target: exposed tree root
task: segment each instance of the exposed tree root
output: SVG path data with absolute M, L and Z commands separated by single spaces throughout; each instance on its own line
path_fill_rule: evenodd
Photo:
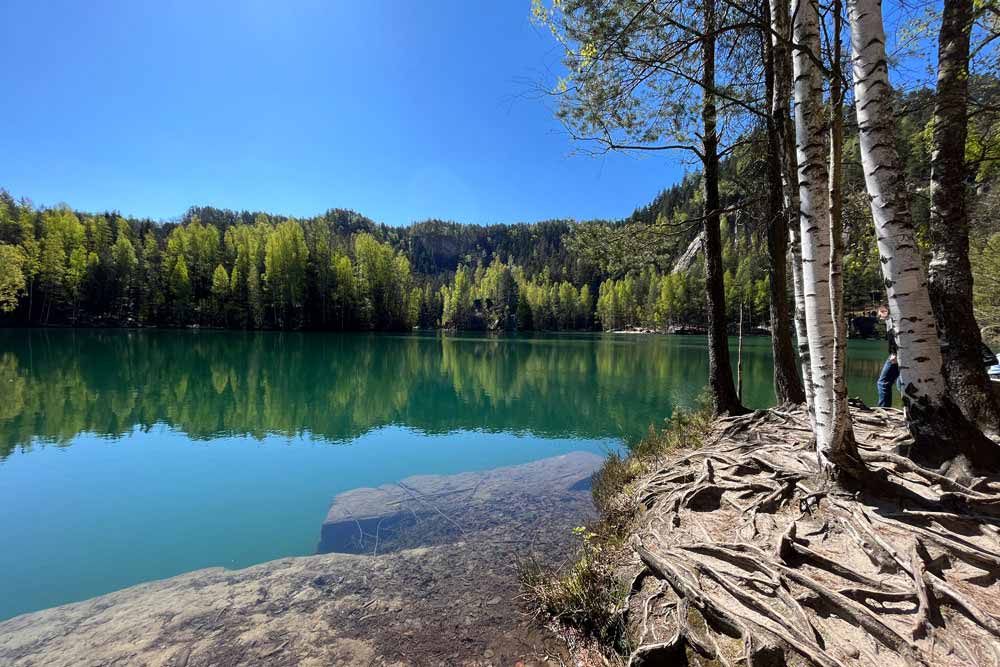
M 901 411 L 853 407 L 855 432 L 865 462 L 883 482 L 877 495 L 864 488 L 848 495 L 821 476 L 810 445 L 808 416 L 801 410 L 762 411 L 721 420 L 705 448 L 672 457 L 634 489 L 634 502 L 643 509 L 633 541 L 639 571 L 629 599 L 628 620 L 635 639 L 631 665 L 771 665 L 1000 666 L 1000 478 L 946 475 L 921 467 L 896 452 L 907 444 Z

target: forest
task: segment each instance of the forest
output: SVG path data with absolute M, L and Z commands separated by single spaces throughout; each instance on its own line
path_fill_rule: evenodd
M 624 220 L 579 222 L 566 220 L 484 226 L 431 220 L 399 228 L 377 223 L 351 210 L 333 209 L 312 218 L 296 219 L 274 214 L 193 207 L 176 221 L 164 222 L 123 217 L 114 212 L 86 213 L 61 205 L 42 209 L 0 190 L 0 324 L 29 325 L 212 327 L 247 329 L 406 330 L 414 327 L 486 330 L 618 330 L 634 327 L 662 330 L 706 324 L 705 280 L 700 223 L 704 201 L 703 170 L 695 169 Z M 742 142 L 720 161 L 721 242 L 726 316 L 749 330 L 769 329 L 771 300 L 768 278 L 765 154 L 759 150 L 766 133 L 751 124 Z M 976 283 L 975 306 L 981 325 L 1000 334 L 1000 225 L 990 213 L 997 206 L 997 161 L 991 158 L 1000 130 L 985 114 L 970 124 L 967 153 L 977 156 L 969 179 L 975 186 L 970 199 L 971 261 Z M 868 313 L 883 298 L 878 252 L 862 174 L 856 127 L 845 110 L 843 212 L 845 312 Z M 896 141 L 905 170 L 907 191 L 925 262 L 930 262 L 928 189 L 931 175 L 932 91 L 924 88 L 900 96 Z M 1000 97 L 1000 80 L 990 74 L 972 78 L 971 87 L 983 104 L 996 104 Z
M 309 217 L 193 206 L 176 220 L 154 221 L 0 196 L 0 324 L 15 327 L 206 327 L 252 332 L 27 330 L 0 359 L 0 385 L 9 386 L 7 442 L 68 444 L 76 433 L 117 434 L 168 423 L 196 438 L 217 434 L 303 433 L 303 415 L 317 437 L 337 441 L 388 424 L 456 426 L 464 442 L 523 421 L 515 411 L 564 412 L 547 435 L 571 430 L 600 437 L 593 416 L 631 422 L 645 399 L 664 421 L 610 453 L 588 481 L 598 517 L 572 531 L 579 548 L 575 560 L 532 568 L 533 536 L 511 542 L 523 596 L 477 601 L 482 559 L 456 569 L 454 554 L 471 555 L 469 533 L 422 497 L 463 535 L 444 561 L 447 573 L 466 573 L 454 592 L 480 607 L 523 603 L 587 665 L 959 667 L 1000 664 L 1000 387 L 987 343 L 1000 337 L 1000 10 L 999 0 L 938 0 L 930 3 L 872 0 L 532 0 L 530 21 L 562 61 L 537 90 L 580 153 L 667 156 L 686 165 L 685 175 L 623 219 L 546 221 L 484 225 L 435 220 L 391 227 L 344 208 Z M 408 331 L 417 328 L 494 331 L 635 330 L 700 334 L 700 339 L 611 336 L 318 336 L 299 330 Z M 186 642 L 179 660 L 238 661 L 251 654 L 223 635 L 218 655 Z M 265 600 L 269 610 L 320 609 L 328 587 Z M 743 381 L 746 332 L 761 333 L 762 362 L 746 362 L 746 378 L 769 386 L 766 408 Z M 873 323 L 878 312 L 886 345 L 848 342 L 858 314 Z M 878 387 L 877 406 L 848 394 L 848 376 L 868 348 L 861 381 Z M 374 627 L 405 607 L 385 608 L 364 576 Z M 405 570 L 408 581 L 431 581 L 428 547 Z M 515 662 L 491 649 L 436 662 Z M 420 629 L 463 626 L 446 604 Z M 658 362 L 633 354 L 648 343 L 678 345 Z M 704 397 L 696 406 L 664 385 L 677 378 Z M 589 355 L 561 353 L 548 337 L 568 346 L 606 345 Z M 271 655 L 307 645 L 289 629 Z M 458 404 L 476 408 L 474 428 L 453 420 Z M 217 627 L 227 608 L 195 619 Z M 620 409 L 606 401 L 614 387 L 627 397 Z M 309 400 L 322 380 L 334 390 Z M 460 502 L 474 506 L 478 485 Z
M 625 219 L 477 225 L 429 220 L 398 228 L 378 223 L 350 210 L 332 209 L 317 217 L 298 219 L 267 213 L 192 207 L 179 220 L 165 223 L 124 217 L 114 212 L 84 213 L 63 205 L 41 209 L 0 190 L 0 324 L 28 325 L 215 327 L 254 329 L 401 330 L 417 327 L 486 330 L 619 330 L 634 327 L 663 331 L 706 324 L 705 280 L 700 223 L 704 200 L 704 171 L 696 169 Z M 752 123 L 719 164 L 720 220 L 725 309 L 728 321 L 759 332 L 770 327 L 771 301 L 766 209 L 767 165 L 760 148 L 767 133 Z M 970 259 L 976 287 L 974 297 L 977 316 L 987 335 L 1000 336 L 1000 224 L 991 213 L 997 203 L 995 147 L 1000 132 L 991 116 L 982 113 L 970 122 L 966 152 L 970 157 Z M 844 304 L 847 314 L 868 314 L 884 299 L 876 242 L 862 171 L 857 126 L 845 108 L 842 217 Z M 925 266 L 931 261 L 929 188 L 931 175 L 933 90 L 922 88 L 899 96 L 896 142 L 905 177 L 906 192 Z M 1000 80 L 988 73 L 971 78 L 970 87 L 980 106 L 1000 101 Z
M 91 326 L 209 326 L 252 329 L 402 330 L 416 326 L 485 329 L 591 329 L 594 325 L 594 298 L 606 274 L 572 250 L 578 224 L 567 221 L 485 226 L 429 221 L 397 228 L 379 224 L 348 210 L 331 210 L 318 217 L 300 220 L 258 213 L 192 208 L 178 222 L 164 223 L 126 218 L 113 213 L 87 214 L 62 206 L 39 210 L 0 191 L 0 250 L 5 261 L 0 300 L 6 323 Z
M 0 202 L 0 318 L 11 325 L 224 327 L 246 329 L 408 330 L 414 327 L 493 330 L 552 330 L 697 327 L 709 335 L 710 387 L 717 413 L 740 411 L 728 358 L 727 335 L 736 328 L 771 332 L 778 402 L 812 400 L 813 372 L 833 378 L 845 352 L 848 318 L 887 302 L 893 318 L 908 323 L 897 337 L 900 348 L 913 336 L 915 373 L 934 386 L 939 355 L 946 354 L 955 391 L 964 392 L 963 377 L 986 392 L 978 341 L 998 333 L 1000 224 L 994 214 L 1000 201 L 1000 66 L 996 57 L 997 15 L 989 3 L 952 26 L 941 18 L 938 82 L 893 88 L 887 70 L 905 54 L 875 53 L 878 94 L 870 93 L 856 70 L 864 49 L 844 38 L 858 32 L 841 6 L 818 9 L 805 25 L 755 8 L 588 2 L 534 3 L 532 17 L 562 44 L 567 74 L 549 91 L 570 136 L 595 152 L 671 150 L 688 157 L 690 172 L 626 219 L 477 225 L 432 220 L 394 228 L 341 208 L 308 219 L 194 206 L 177 221 L 159 222 L 77 211 L 68 206 L 38 207 L 3 190 Z M 936 34 L 927 24 L 918 24 L 913 48 L 927 48 Z M 817 40 L 810 48 L 783 42 L 785 30 Z M 998 411 L 977 398 L 983 411 L 996 421 Z M 842 392 L 824 383 L 822 392 Z

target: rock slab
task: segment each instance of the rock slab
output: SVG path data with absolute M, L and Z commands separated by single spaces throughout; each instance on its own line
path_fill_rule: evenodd
M 511 511 L 519 511 L 511 502 L 530 496 L 549 496 L 588 490 L 591 477 L 603 461 L 602 457 L 586 452 L 573 452 L 520 465 L 449 475 L 424 475 L 408 477 L 394 484 L 350 490 L 335 496 L 322 527 L 317 553 L 383 553 L 404 548 L 448 543 L 460 538 L 465 531 L 481 529 L 483 521 L 494 522 Z
M 124 665 L 131 667 L 348 666 L 542 665 L 544 656 L 565 656 L 563 645 L 517 607 L 516 563 L 529 557 L 551 562 L 567 557 L 576 546 L 570 529 L 594 515 L 585 470 L 601 462 L 597 456 L 573 454 L 523 466 L 445 478 L 402 481 L 437 507 L 421 519 L 417 529 L 379 535 L 380 546 L 364 555 L 335 553 L 278 560 L 239 570 L 205 569 L 0 622 L 0 665 L 14 667 L 66 667 Z M 393 510 L 388 493 L 369 491 L 337 498 L 330 516 L 380 517 Z M 435 546 L 413 546 L 422 538 L 437 541 Z M 441 541 L 450 528 L 456 539 L 449 543 Z

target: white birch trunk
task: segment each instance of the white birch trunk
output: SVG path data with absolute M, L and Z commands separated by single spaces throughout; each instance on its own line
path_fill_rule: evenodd
M 809 351 L 807 322 L 802 270 L 801 234 L 799 229 L 800 217 L 796 214 L 790 222 L 790 233 L 789 237 L 793 282 L 794 304 L 794 322 L 799 356 L 808 412 L 815 429 L 815 420 L 813 416 L 815 402 L 812 382 L 811 363 Z M 799 197 L 790 197 L 791 210 L 798 211 L 799 207 Z
M 905 185 L 895 145 L 893 113 L 888 75 L 881 4 L 880 0 L 850 0 L 849 9 L 857 120 L 859 125 L 862 165 L 875 223 L 882 270 L 887 290 L 890 313 L 897 325 L 898 357 L 904 406 L 916 401 L 941 402 L 946 386 L 942 373 L 942 360 L 937 332 L 927 287 L 927 281 L 906 199 Z
M 913 456 L 931 463 L 953 465 L 962 453 L 974 466 L 1000 470 L 1000 449 L 963 416 L 947 393 L 938 334 L 929 296 L 927 280 L 907 203 L 905 183 L 895 144 L 895 124 L 885 49 L 885 35 L 880 0 L 849 0 L 849 9 L 856 110 L 859 129 L 862 164 L 876 229 L 878 245 L 890 312 L 895 322 L 902 396 L 909 427 L 915 438 Z
M 824 469 L 830 469 L 835 430 L 835 405 L 833 359 L 835 340 L 830 297 L 830 230 L 828 176 L 825 145 L 822 74 L 813 59 L 820 53 L 819 21 L 818 8 L 812 0 L 792 0 L 794 50 L 793 57 L 796 141 L 800 207 L 800 232 L 802 263 L 802 291 L 805 310 L 813 402 L 813 415 L 817 454 Z
M 830 138 L 829 178 L 830 232 L 830 299 L 835 341 L 833 360 L 834 378 L 834 426 L 833 441 L 837 443 L 854 442 L 847 400 L 846 373 L 847 327 L 844 308 L 843 256 L 844 252 L 842 212 L 843 102 L 841 55 L 842 13 L 842 0 L 833 0 L 831 11 L 833 19 L 833 33 L 831 37 L 830 110 L 829 134 Z
M 789 122 L 792 72 L 788 44 L 792 38 L 788 0 L 770 0 L 771 39 L 774 57 L 774 86 L 772 103 L 776 116 L 784 121 L 778 128 L 785 151 L 782 162 L 782 174 L 784 185 L 785 208 L 789 215 L 789 247 L 793 280 L 794 310 L 793 320 L 796 333 L 796 342 L 808 412 L 812 420 L 814 402 L 803 287 L 801 247 L 799 224 L 799 203 L 796 150 L 793 144 L 793 132 Z

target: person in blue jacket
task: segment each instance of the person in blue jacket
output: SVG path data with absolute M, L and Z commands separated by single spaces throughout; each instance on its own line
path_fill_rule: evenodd
M 895 330 L 887 306 L 881 305 L 877 312 L 879 319 L 885 322 L 889 356 L 883 366 L 877 382 L 878 407 L 892 407 L 892 385 L 898 381 L 900 373 L 897 358 L 898 347 L 895 338 Z M 991 379 L 1000 380 L 1000 363 L 995 355 L 986 344 L 982 342 L 981 346 L 983 362 Z
M 885 322 L 889 356 L 883 366 L 877 382 L 878 407 L 892 407 L 892 387 L 899 377 L 899 367 L 897 359 L 897 345 L 895 339 L 895 331 L 887 305 L 881 305 L 877 312 L 879 319 Z

